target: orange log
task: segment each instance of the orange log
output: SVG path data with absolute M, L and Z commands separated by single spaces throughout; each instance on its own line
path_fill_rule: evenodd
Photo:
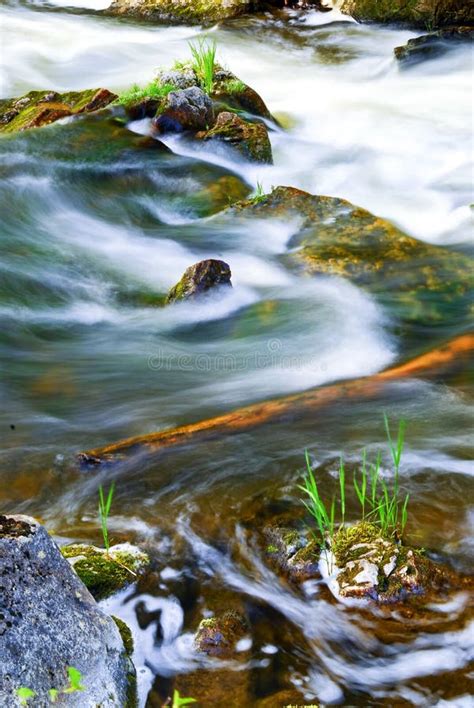
M 373 375 L 320 387 L 274 400 L 248 406 L 226 414 L 192 424 L 154 433 L 129 438 L 110 445 L 78 454 L 79 460 L 87 464 L 99 464 L 106 459 L 137 451 L 151 451 L 177 444 L 183 444 L 199 435 L 207 435 L 217 436 L 255 427 L 290 414 L 295 415 L 299 413 L 326 405 L 345 398 L 359 398 L 372 395 L 380 390 L 387 382 L 410 377 L 428 377 L 437 375 L 468 357 L 474 349 L 474 334 L 467 334 L 458 337 L 439 348 L 430 351 L 402 364 Z

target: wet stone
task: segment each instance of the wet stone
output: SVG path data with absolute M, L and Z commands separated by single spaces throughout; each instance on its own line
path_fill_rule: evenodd
M 85 586 L 73 571 L 45 529 L 30 516 L 0 516 L 0 571 L 2 579 L 2 608 L 0 624 L 0 706 L 18 706 L 15 694 L 18 688 L 25 687 L 35 692 L 34 705 L 42 708 L 50 705 L 48 693 L 51 689 L 62 690 L 68 686 L 68 667 L 75 667 L 80 673 L 84 691 L 68 694 L 67 706 L 86 706 L 99 705 L 112 708 L 118 705 L 126 705 L 130 697 L 130 678 L 135 672 L 113 619 L 102 612 Z M 66 704 L 61 696 L 61 704 Z

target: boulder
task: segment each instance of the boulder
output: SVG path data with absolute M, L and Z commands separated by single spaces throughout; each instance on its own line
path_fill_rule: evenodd
M 270 218 L 296 222 L 297 232 L 289 244 L 292 251 L 286 258 L 298 269 L 313 275 L 335 275 L 344 277 L 375 294 L 400 320 L 436 325 L 451 318 L 454 311 L 459 321 L 468 320 L 472 295 L 472 261 L 467 255 L 422 242 L 406 234 L 386 220 L 340 198 L 312 195 L 291 187 L 277 187 L 268 195 L 234 205 L 230 210 L 230 216 L 237 212 L 240 217 L 253 219 Z
M 231 271 L 229 265 L 222 260 L 208 259 L 199 262 L 188 268 L 181 279 L 170 291 L 167 297 L 167 303 L 171 303 L 182 300 L 193 299 L 207 292 L 212 288 L 219 286 L 231 287 Z
M 104 599 L 129 584 L 136 581 L 138 576 L 148 565 L 150 561 L 147 555 L 135 546 L 128 543 L 122 543 L 110 547 L 109 552 L 104 549 L 84 544 L 74 544 L 62 547 L 61 551 L 79 577 L 89 590 L 96 600 Z
M 232 655 L 235 650 L 238 641 L 244 637 L 248 632 L 248 625 L 245 617 L 236 611 L 230 610 L 221 615 L 201 620 L 195 636 L 195 646 L 197 651 L 222 658 L 227 658 Z
M 338 598 L 369 599 L 382 603 L 393 603 L 403 601 L 411 596 L 429 593 L 439 594 L 459 584 L 452 573 L 429 559 L 423 552 L 406 546 L 392 537 L 383 537 L 376 525 L 366 522 L 360 522 L 352 526 L 341 528 L 335 535 L 329 551 L 323 551 L 321 556 L 333 577 L 329 586 Z M 326 553 L 333 558 L 328 560 Z
M 212 101 L 206 93 L 196 86 L 171 92 L 163 100 L 152 123 L 153 127 L 158 133 L 179 132 L 186 130 L 197 131 L 207 129 L 214 122 L 214 113 Z
M 260 95 L 252 88 L 243 82 L 235 75 L 231 72 L 220 67 L 216 67 L 214 75 L 214 83 L 211 96 L 216 104 L 220 104 L 223 110 L 228 110 L 229 107 L 248 113 L 252 115 L 270 120 L 274 120 L 269 110 Z
M 197 133 L 196 137 L 200 139 L 228 145 L 246 159 L 253 162 L 272 164 L 272 151 L 267 129 L 263 123 L 255 123 L 244 120 L 234 113 L 223 112 L 218 115 L 215 125 L 209 131 Z
M 249 0 L 113 0 L 105 14 L 121 15 L 140 18 L 144 20 L 174 23 L 211 24 L 221 20 L 238 16 L 247 10 L 253 3 Z
M 343 0 L 341 7 L 342 12 L 350 15 L 360 22 L 368 22 L 391 23 L 410 26 L 435 29 L 452 26 L 474 26 L 474 3 L 463 0 L 411 0 L 407 2 L 403 0 Z
M 82 113 L 90 113 L 106 107 L 118 97 L 106 89 L 101 88 L 74 92 L 62 93 L 51 91 L 32 91 L 21 97 L 0 100 L 0 132 L 9 133 L 47 125 L 61 118 Z
M 402 67 L 408 67 L 423 61 L 439 57 L 467 42 L 472 41 L 474 37 L 474 28 L 466 27 L 457 27 L 443 29 L 418 37 L 411 39 L 404 45 L 395 48 L 394 53 L 396 58 Z
M 71 706 L 125 706 L 130 698 L 130 679 L 135 671 L 127 655 L 117 627 L 112 618 L 103 613 L 87 589 L 74 572 L 44 528 L 32 518 L 25 516 L 0 516 L 0 574 L 2 578 L 2 607 L 0 615 L 0 706 L 18 706 L 16 691 L 21 688 L 35 692 L 33 705 L 43 708 L 50 705 L 50 690 L 59 691 L 59 704 Z M 69 685 L 68 670 L 72 667 L 80 673 L 80 683 L 83 689 L 66 694 L 60 695 Z

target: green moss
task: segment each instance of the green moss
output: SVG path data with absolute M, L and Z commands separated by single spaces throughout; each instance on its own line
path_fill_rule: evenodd
M 135 581 L 138 573 L 150 561 L 146 555 L 140 552 L 131 552 L 120 547 L 112 547 L 108 555 L 105 550 L 91 546 L 75 544 L 62 547 L 61 551 L 64 557 L 69 560 L 78 576 L 97 600 L 104 599 L 128 584 Z
M 368 549 L 358 548 L 354 550 L 354 546 L 362 544 L 370 544 L 380 538 L 380 529 L 376 526 L 367 522 L 361 522 L 355 525 L 341 528 L 335 535 L 332 544 L 332 550 L 336 558 L 337 565 L 342 568 L 347 562 L 359 558 Z
M 158 81 L 154 80 L 142 88 L 137 84 L 135 84 L 128 90 L 120 94 L 116 102 L 127 107 L 140 103 L 146 100 L 159 100 L 165 97 L 176 88 L 170 84 L 162 84 Z
M 115 0 L 107 11 L 113 14 L 123 14 L 150 19 L 157 19 L 172 22 L 209 24 L 224 19 L 238 15 L 245 11 L 248 3 L 238 0 L 200 0 L 182 0 L 178 2 L 174 0 L 143 0 L 138 4 L 129 0 Z
M 266 549 L 267 553 L 271 553 L 271 554 L 280 552 L 279 551 L 279 550 L 276 546 L 269 544 Z
M 85 112 L 92 112 L 100 109 L 108 105 L 118 97 L 106 89 L 95 89 L 59 93 L 48 91 L 31 91 L 23 96 L 4 100 L 0 104 L 0 132 L 11 133 L 49 124 L 60 118 Z
M 112 618 L 117 626 L 118 629 L 127 654 L 130 658 L 132 656 L 134 649 L 134 642 L 132 633 L 128 625 L 120 618 L 116 616 L 112 615 Z
M 225 83 L 225 89 L 229 94 L 242 93 L 246 90 L 246 84 L 240 80 L 236 78 L 230 80 Z

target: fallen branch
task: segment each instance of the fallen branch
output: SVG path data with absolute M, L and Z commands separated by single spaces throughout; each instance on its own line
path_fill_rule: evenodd
M 467 334 L 456 338 L 443 346 L 419 356 L 405 363 L 373 375 L 316 388 L 300 393 L 238 409 L 233 412 L 195 423 L 155 433 L 129 438 L 107 446 L 81 453 L 77 456 L 83 464 L 94 465 L 135 452 L 154 451 L 164 447 L 186 443 L 197 436 L 212 437 L 233 433 L 252 428 L 290 416 L 294 417 L 307 411 L 347 398 L 359 398 L 376 394 L 388 382 L 411 377 L 421 377 L 426 378 L 438 375 L 469 357 L 474 349 L 474 334 Z

